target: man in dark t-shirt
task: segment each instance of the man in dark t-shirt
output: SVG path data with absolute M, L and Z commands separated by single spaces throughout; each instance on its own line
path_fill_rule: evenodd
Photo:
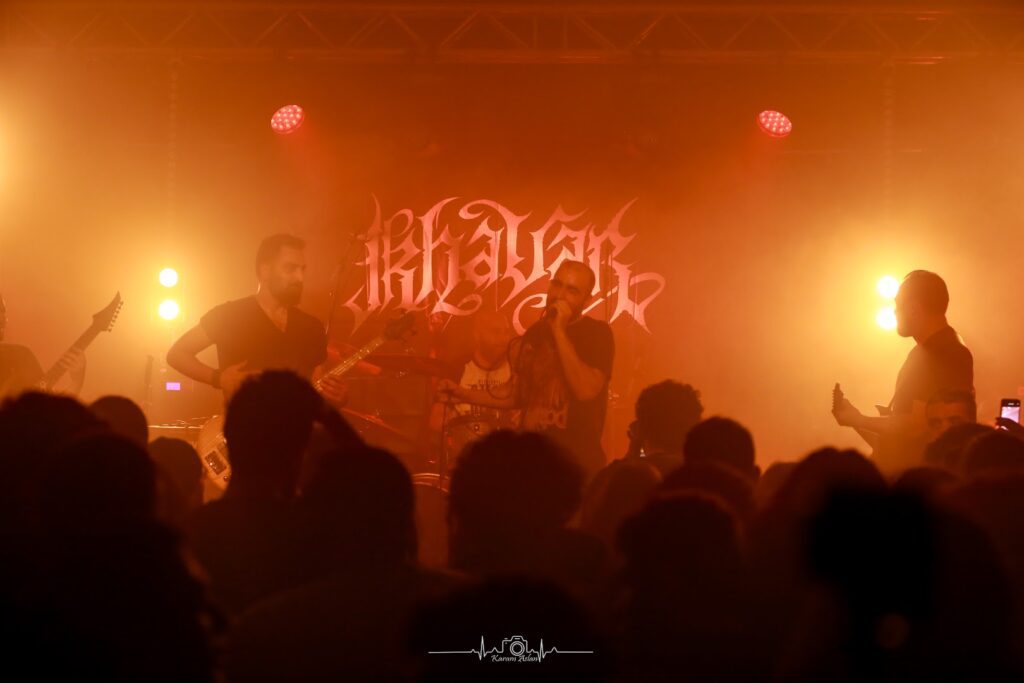
M 926 271 L 914 271 L 905 278 L 896 297 L 897 332 L 904 337 L 913 337 L 918 344 L 910 351 L 898 375 L 894 394 L 885 415 L 878 417 L 864 416 L 844 398 L 836 405 L 834 413 L 838 424 L 855 428 L 874 449 L 873 456 L 882 470 L 892 473 L 920 464 L 927 439 L 926 407 L 931 397 L 948 392 L 966 392 L 973 396 L 973 356 L 946 320 L 949 296 L 945 282 L 937 274 Z
M 302 293 L 305 268 L 304 241 L 290 235 L 274 235 L 264 240 L 257 253 L 256 272 L 259 285 L 255 295 L 221 304 L 205 314 L 197 325 L 188 331 L 173 344 L 167 355 L 168 364 L 186 376 L 223 390 L 226 399 L 230 397 L 246 377 L 267 369 L 284 369 L 293 371 L 306 379 L 312 379 L 316 368 L 326 360 L 326 337 L 321 322 L 297 308 Z M 338 402 L 344 399 L 344 385 L 336 378 L 326 377 L 321 385 L 321 392 L 330 400 Z M 217 347 L 218 367 L 213 368 L 198 360 L 197 354 L 212 345 Z
M 438 388 L 443 397 L 453 397 L 465 402 L 497 408 L 521 408 L 522 428 L 547 434 L 568 449 L 589 477 L 606 463 L 600 441 L 605 419 L 608 387 L 614 356 L 614 338 L 609 324 L 581 315 L 597 281 L 587 264 L 576 261 L 564 261 L 551 280 L 547 296 L 547 308 L 543 317 L 510 345 L 512 378 L 508 385 L 485 391 L 469 389 L 444 380 Z

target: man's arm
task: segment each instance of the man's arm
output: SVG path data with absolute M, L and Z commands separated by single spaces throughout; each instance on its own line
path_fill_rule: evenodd
M 566 329 L 571 315 L 571 310 L 566 302 L 558 301 L 553 307 L 557 312 L 550 325 L 556 349 L 568 387 L 577 400 L 585 401 L 597 398 L 607 383 L 606 374 L 601 370 L 586 364 L 580 357 L 567 335 Z
M 861 413 L 848 401 L 844 399 L 843 404 L 834 411 L 835 418 L 840 425 L 852 427 L 859 432 L 864 431 L 879 435 L 904 434 L 911 434 L 923 432 L 926 426 L 925 415 L 925 403 L 921 401 L 914 401 L 911 413 L 879 417 L 868 416 Z
M 184 375 L 196 381 L 220 388 L 217 379 L 217 370 L 199 361 L 197 355 L 204 350 L 210 347 L 213 343 L 208 334 L 201 325 L 196 325 L 174 342 L 167 354 L 166 361 L 173 368 Z
M 439 382 L 437 392 L 441 400 L 455 399 L 458 401 L 495 409 L 509 409 L 517 407 L 516 394 L 516 379 L 514 375 L 508 382 L 486 389 L 475 389 L 462 386 L 452 380 L 444 379 Z
M 580 359 L 575 349 L 563 329 L 554 332 L 555 347 L 559 357 L 568 387 L 577 400 L 586 401 L 598 397 L 604 387 L 607 379 L 603 371 L 588 365 Z

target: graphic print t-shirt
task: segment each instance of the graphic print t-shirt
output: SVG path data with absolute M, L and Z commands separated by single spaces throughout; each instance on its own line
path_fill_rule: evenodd
M 493 391 L 500 385 L 506 384 L 509 380 L 511 375 L 511 367 L 507 361 L 503 362 L 495 368 L 488 370 L 480 367 L 473 359 L 465 364 L 463 372 L 459 382 L 460 386 L 478 390 Z M 481 406 L 462 403 L 454 405 L 454 410 L 457 415 L 484 415 L 498 420 L 499 411 Z
M 614 355 L 614 339 L 610 326 L 604 322 L 584 317 L 570 324 L 566 330 L 569 341 L 584 364 L 601 371 L 607 380 L 596 398 L 585 401 L 576 400 L 569 389 L 551 335 L 543 320 L 530 327 L 521 339 L 520 357 L 515 360 L 519 378 L 519 403 L 524 412 L 522 426 L 527 429 L 546 433 L 571 451 L 585 471 L 590 475 L 604 464 L 604 455 L 601 446 L 607 403 L 607 391 Z
M 291 370 L 308 379 L 312 376 L 313 370 L 326 359 L 326 337 L 321 323 L 314 317 L 294 307 L 289 309 L 286 327 L 283 331 L 271 321 L 253 296 L 219 305 L 202 317 L 200 324 L 217 347 L 219 365 L 221 369 L 244 361 L 250 370 L 284 369 Z

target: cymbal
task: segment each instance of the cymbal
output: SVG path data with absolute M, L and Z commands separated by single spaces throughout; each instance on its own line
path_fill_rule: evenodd
M 389 353 L 391 354 L 372 354 L 366 357 L 365 361 L 386 371 L 397 372 L 403 372 L 436 377 L 452 376 L 456 374 L 455 369 L 445 361 L 435 358 L 405 354 Z

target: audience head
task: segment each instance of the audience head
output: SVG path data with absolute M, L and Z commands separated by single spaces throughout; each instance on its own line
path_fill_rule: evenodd
M 605 542 L 608 547 L 613 546 L 616 532 L 623 521 L 643 508 L 663 480 L 657 468 L 641 459 L 630 458 L 612 462 L 596 474 L 587 487 L 581 512 L 580 528 Z
M 46 464 L 56 451 L 70 442 L 85 435 L 103 431 L 103 425 L 87 408 L 72 398 L 31 392 L 5 402 L 0 410 L 0 461 L 4 468 L 4 475 L 0 483 L 0 530 L 8 523 L 22 524 L 17 520 L 27 514 Z
M 926 407 L 927 437 L 929 442 L 933 441 L 939 436 L 951 428 L 956 426 L 977 422 L 977 410 L 975 398 L 972 392 L 964 391 L 948 391 L 935 394 L 929 400 Z
M 715 577 L 734 574 L 741 565 L 738 525 L 735 516 L 716 498 L 698 493 L 686 493 L 659 496 L 638 513 L 624 522 L 619 531 L 617 542 L 624 560 L 627 582 L 635 586 L 663 587 L 670 584 L 681 584 L 681 588 L 702 589 L 701 583 Z
M 316 525 L 326 536 L 319 545 L 326 552 L 331 552 L 348 565 L 373 565 L 414 560 L 417 549 L 413 486 L 411 476 L 403 464 L 389 452 L 378 448 L 366 447 L 329 452 L 320 458 L 311 479 L 303 493 L 305 504 L 316 516 Z
M 449 506 L 449 518 L 454 532 L 475 531 L 486 534 L 500 530 L 540 531 L 558 528 L 564 525 L 576 511 L 581 500 L 582 472 L 563 450 L 547 437 L 536 433 L 498 430 L 469 445 L 458 459 L 451 478 Z
M 1024 441 L 1000 430 L 988 429 L 986 433 L 976 436 L 967 446 L 964 453 L 964 468 L 966 476 L 975 476 L 984 472 L 1007 471 L 1024 469 Z
M 191 508 L 202 502 L 203 467 L 197 452 L 188 442 L 179 439 L 160 437 L 150 443 L 148 448 L 151 458 L 167 475 L 187 507 Z
M 951 427 L 942 433 L 925 447 L 924 462 L 928 465 L 947 468 L 953 471 L 962 472 L 964 465 L 964 454 L 968 445 L 978 436 L 992 432 L 992 427 L 972 422 Z
M 892 484 L 893 491 L 916 495 L 924 499 L 931 500 L 939 499 L 958 484 L 960 479 L 955 473 L 945 468 L 929 466 L 922 466 L 904 470 Z
M 744 476 L 755 479 L 759 476 L 760 471 L 755 462 L 755 452 L 753 439 L 748 430 L 733 420 L 721 417 L 713 417 L 705 420 L 691 429 L 685 440 L 684 451 L 685 462 L 690 463 L 713 461 L 731 467 Z
M 885 479 L 873 463 L 855 450 L 838 450 L 834 448 L 824 448 L 813 452 L 796 465 L 778 491 L 772 502 L 772 508 L 791 518 L 802 519 L 812 516 L 833 492 L 843 490 L 885 491 L 887 487 Z
M 268 371 L 245 380 L 228 405 L 224 431 L 232 467 L 232 476 L 228 491 L 250 488 L 274 495 L 290 496 L 294 494 L 304 454 L 309 443 L 314 421 L 322 409 L 323 401 L 309 383 L 289 371 Z
M 832 589 L 839 612 L 832 622 L 845 624 L 840 651 L 860 653 L 852 664 L 864 680 L 892 680 L 913 671 L 915 680 L 1012 680 L 1001 675 L 991 679 L 988 672 L 1003 672 L 1009 650 L 1010 590 L 990 539 L 974 522 L 935 507 L 917 495 L 900 492 L 844 490 L 831 493 L 810 522 L 807 538 L 807 555 L 813 575 Z M 822 653 L 807 653 L 821 662 Z M 845 677 L 832 669 L 834 677 Z
M 949 301 L 949 294 L 946 284 L 941 277 L 931 271 L 917 270 L 908 274 L 901 284 L 895 299 L 895 313 L 897 321 L 897 333 L 903 337 L 912 337 L 944 321 Z
M 98 399 L 89 406 L 93 413 L 101 420 L 107 424 L 113 433 L 121 436 L 145 448 L 149 440 L 148 426 L 146 417 L 141 408 L 127 397 L 108 395 Z
M 753 517 L 754 511 L 753 488 L 750 480 L 728 465 L 710 460 L 698 460 L 694 462 L 688 462 L 665 477 L 660 489 L 664 493 L 699 493 L 719 499 L 741 522 L 748 522 Z
M 636 402 L 635 410 L 637 423 L 638 437 L 642 440 L 645 451 L 649 453 L 653 451 L 681 453 L 688 432 L 700 421 L 703 410 L 699 393 L 692 387 L 671 380 L 667 380 L 647 387 L 641 392 Z
M 148 454 L 138 445 L 121 436 L 109 434 L 97 434 L 77 441 L 59 452 L 50 462 L 42 481 L 40 492 L 40 513 L 50 529 L 76 529 L 89 531 L 114 532 L 155 521 L 156 499 L 156 471 Z

